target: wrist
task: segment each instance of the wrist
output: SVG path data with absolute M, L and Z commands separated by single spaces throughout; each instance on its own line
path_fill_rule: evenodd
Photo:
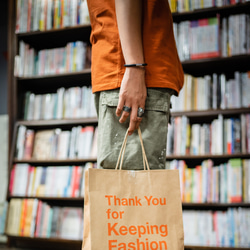
M 125 70 L 125 72 L 129 74 L 129 75 L 133 74 L 137 74 L 138 76 L 138 74 L 143 75 L 145 75 L 145 67 L 126 67 Z
M 143 67 L 147 66 L 147 63 L 135 63 L 131 64 L 124 64 L 124 67 Z

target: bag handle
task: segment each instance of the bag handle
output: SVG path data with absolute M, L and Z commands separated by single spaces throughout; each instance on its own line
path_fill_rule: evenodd
M 119 155 L 116 166 L 115 170 L 117 170 L 119 165 L 119 170 L 123 169 L 122 168 L 125 152 L 126 146 L 128 135 L 128 131 L 127 129 L 124 139 Z M 144 170 L 150 170 L 148 162 L 146 155 L 145 150 L 143 143 L 141 131 L 140 126 L 138 129 L 138 133 L 141 145 L 143 158 L 143 162 Z

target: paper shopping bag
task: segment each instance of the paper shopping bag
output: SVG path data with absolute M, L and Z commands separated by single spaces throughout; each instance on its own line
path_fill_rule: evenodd
M 91 243 L 90 238 L 90 223 L 89 198 L 89 179 L 88 168 L 85 172 L 84 181 L 85 179 L 85 184 L 84 201 L 84 227 L 83 238 L 83 242 L 82 249 L 88 249 L 88 250 L 92 249 L 90 243 Z
M 125 146 L 123 145 L 119 159 L 121 163 L 120 170 L 89 169 L 86 175 L 86 192 L 84 210 L 84 236 L 82 250 L 138 250 L 164 249 L 184 250 L 184 238 L 182 216 L 182 208 L 178 170 L 149 170 L 147 160 L 144 154 L 144 162 L 148 170 L 136 171 L 122 170 L 122 161 L 125 150 Z M 145 154 L 144 148 L 142 143 L 142 150 Z

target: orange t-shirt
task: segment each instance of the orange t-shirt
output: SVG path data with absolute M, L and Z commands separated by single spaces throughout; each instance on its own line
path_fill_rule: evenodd
M 147 87 L 160 88 L 169 88 L 174 89 L 178 94 L 183 85 L 184 79 L 182 66 L 179 59 L 176 47 L 173 31 L 173 24 L 172 15 L 169 7 L 168 0 L 143 0 L 143 18 L 142 37 L 145 63 L 149 64 L 145 68 L 145 78 Z M 125 64 L 121 47 L 118 31 L 115 9 L 115 0 L 88 0 L 88 6 L 92 30 L 90 40 L 92 44 L 92 88 L 93 92 L 115 89 L 120 87 L 125 69 L 124 64 Z

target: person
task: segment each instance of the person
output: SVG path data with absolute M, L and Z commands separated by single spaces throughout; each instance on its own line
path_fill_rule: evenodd
M 149 164 L 151 169 L 165 169 L 166 153 L 166 145 L 170 104 L 170 98 L 172 94 L 178 95 L 184 81 L 182 66 L 179 59 L 174 38 L 172 16 L 167 0 L 87 0 L 91 25 L 92 63 L 91 75 L 92 79 L 92 90 L 95 95 L 95 101 L 98 117 L 98 149 L 97 164 L 99 168 L 115 168 L 118 157 L 125 134 L 128 128 L 128 138 L 124 160 L 123 169 L 132 169 L 136 170 L 143 169 L 142 153 L 137 131 L 140 125 L 144 145 Z

